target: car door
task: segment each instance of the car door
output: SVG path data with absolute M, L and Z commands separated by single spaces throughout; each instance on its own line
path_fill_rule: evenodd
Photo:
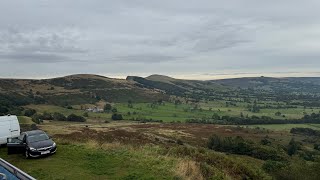
M 23 133 L 18 137 L 16 138 L 8 138 L 7 141 L 8 154 L 12 154 L 23 153 L 25 151 L 26 145 L 26 135 L 27 134 Z

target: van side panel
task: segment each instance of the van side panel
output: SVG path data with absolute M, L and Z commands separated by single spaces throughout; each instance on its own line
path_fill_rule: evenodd
M 6 144 L 7 142 L 7 138 L 11 138 L 18 137 L 20 134 L 20 127 L 17 116 L 0 116 L 0 144 Z
M 11 137 L 11 132 L 10 127 L 11 129 L 10 125 L 11 127 L 10 123 L 11 125 L 10 121 L 2 119 L 0 121 L 0 144 L 6 144 L 7 142 L 7 138 Z

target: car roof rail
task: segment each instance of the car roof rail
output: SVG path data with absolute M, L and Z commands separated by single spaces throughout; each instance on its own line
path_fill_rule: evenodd
M 36 180 L 36 179 L 19 169 L 6 161 L 0 158 L 0 169 L 1 167 L 5 169 L 10 173 L 5 176 L 12 176 L 12 175 L 16 177 L 21 180 Z

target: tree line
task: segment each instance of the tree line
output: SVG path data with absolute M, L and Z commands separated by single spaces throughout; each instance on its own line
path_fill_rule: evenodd
M 263 116 L 259 117 L 257 116 L 253 116 L 249 117 L 249 116 L 245 117 L 243 116 L 239 117 L 225 116 L 220 116 L 216 114 L 213 115 L 212 118 L 204 119 L 206 118 L 198 119 L 188 119 L 187 118 L 186 123 L 192 123 L 209 124 L 213 124 L 234 125 L 245 125 L 266 124 L 303 124 L 307 123 L 320 124 L 320 113 L 316 114 L 317 113 L 313 113 L 310 115 L 306 115 L 302 118 L 300 119 L 290 119 L 286 120 L 280 119 L 275 119 L 271 117 L 267 116 Z

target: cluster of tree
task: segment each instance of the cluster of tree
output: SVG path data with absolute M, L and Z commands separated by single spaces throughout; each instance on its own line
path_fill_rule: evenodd
M 275 113 L 275 116 L 281 116 L 282 114 L 282 113 L 278 111 L 278 112 Z
M 140 123 L 154 122 L 162 123 L 163 121 L 162 120 L 158 120 L 150 118 L 140 117 L 136 117 L 138 118 L 132 118 L 129 120 L 135 121 L 142 122 Z
M 225 116 L 219 116 L 219 115 L 215 113 L 212 117 L 212 119 L 189 119 L 185 121 L 188 123 L 192 123 L 211 124 L 215 124 L 234 125 L 239 125 L 258 124 L 275 124 L 276 120 L 270 117 L 266 116 L 259 117 L 257 116 L 253 116 L 249 117 L 249 116 L 244 117 L 243 114 L 239 117 Z M 285 124 L 287 122 L 283 120 L 279 120 L 281 121 L 281 124 Z
M 292 138 L 290 142 L 289 143 L 287 150 L 288 155 L 292 156 L 292 155 L 296 154 L 299 149 L 300 149 L 300 143 L 299 143 Z
M 318 143 L 314 144 L 314 149 L 320 151 L 320 144 L 316 144 Z
M 317 113 L 313 113 L 309 115 L 308 114 L 304 115 L 303 119 L 306 120 L 312 120 L 310 121 L 316 120 L 320 121 L 320 113 L 316 114 Z
M 308 101 L 296 102 L 290 103 L 293 105 L 297 105 L 307 107 L 320 107 L 320 103 L 319 99 L 314 100 L 314 98 L 311 98 L 311 102 L 309 99 Z
M 315 130 L 310 128 L 292 128 L 290 131 L 290 133 L 295 134 L 300 134 L 308 136 L 316 136 L 320 137 L 320 132 L 319 130 Z
M 281 161 L 283 162 L 269 160 L 267 161 L 263 164 L 263 169 L 273 177 L 272 179 L 290 180 L 293 179 L 315 179 L 313 180 L 319 179 L 320 175 L 320 171 L 318 170 L 320 166 L 320 161 L 316 162 L 310 163 L 301 159 L 293 159 L 290 161 Z
M 133 104 L 131 100 L 128 100 L 128 108 L 133 108 Z
M 261 107 L 258 105 L 257 106 L 257 102 L 255 100 L 253 105 L 248 105 L 248 110 L 254 113 L 256 113 L 260 112 Z
M 43 118 L 41 117 L 44 117 L 40 114 L 34 114 L 32 117 L 32 121 L 36 123 L 37 124 L 39 124 L 43 122 Z
M 222 120 L 220 123 L 219 122 L 219 120 L 210 119 L 206 119 L 202 118 L 204 119 L 186 119 L 185 123 L 186 122 L 187 123 L 202 124 L 223 124 Z
M 81 122 L 85 122 L 86 120 L 83 116 L 79 116 L 74 114 L 70 114 L 69 116 L 66 116 L 60 113 L 56 112 L 51 114 L 52 113 L 43 112 L 45 113 L 41 114 L 36 113 L 32 115 L 32 119 L 35 123 L 39 124 L 40 123 L 44 120 L 48 120 L 65 121 Z
M 82 116 L 77 115 L 73 114 L 69 114 L 71 115 L 67 116 L 67 121 L 81 122 L 85 122 L 87 120 Z
M 164 107 L 165 104 L 163 100 L 162 99 L 158 99 L 158 100 L 151 103 L 149 103 L 151 104 L 147 106 L 153 109 L 157 109 L 159 105 L 163 105 Z
M 4 106 L 0 106 L 0 115 L 4 115 L 9 114 L 8 111 L 9 113 L 9 109 L 8 108 Z
M 21 106 L 27 105 L 32 103 L 37 104 L 32 97 L 25 96 L 21 96 L 23 95 L 13 93 L 9 94 L 1 94 L 0 92 L 0 115 L 14 114 L 17 115 L 23 115 L 24 108 Z
M 128 111 L 130 112 L 127 112 L 128 117 L 129 116 L 138 114 L 136 111 L 132 112 Z
M 32 117 L 35 113 L 36 115 L 36 110 L 34 109 L 26 109 L 24 113 L 25 116 Z
M 118 112 L 117 108 L 113 107 L 112 106 L 112 105 L 107 103 L 104 107 L 104 111 L 108 113 L 112 112 L 113 113 L 117 113 Z
M 232 106 L 236 107 L 237 105 L 237 104 L 233 102 L 228 102 L 227 100 L 226 105 L 226 107 Z
M 206 119 L 202 118 L 203 119 L 188 119 L 187 118 L 186 123 L 192 123 L 209 124 L 213 124 L 234 125 L 244 125 L 265 124 L 300 124 L 309 123 L 320 124 L 320 113 L 318 114 L 312 113 L 314 114 L 309 115 L 305 115 L 302 119 L 291 119 L 287 120 L 279 119 L 273 119 L 272 117 L 266 116 L 260 116 L 262 117 L 254 116 L 250 116 L 252 117 L 246 116 L 247 117 L 242 116 L 238 117 L 226 116 L 220 116 L 216 113 L 212 116 L 211 120 L 210 118 Z
M 298 106 L 290 105 L 282 105 L 278 104 L 274 105 L 266 104 L 267 105 L 259 106 L 261 110 L 262 109 L 294 109 L 298 108 Z
M 179 105 L 183 104 L 182 103 L 179 99 L 177 100 L 175 100 L 174 103 L 176 106 Z
M 111 116 L 112 120 L 123 120 L 123 116 L 122 115 L 118 113 L 116 113 L 112 114 L 112 118 Z
M 105 103 L 104 110 L 106 112 L 110 112 L 112 109 L 112 105 L 107 103 L 106 105 Z
M 264 160 L 270 160 L 281 161 L 286 159 L 287 157 L 283 149 L 277 148 L 271 146 L 261 145 L 248 140 L 246 140 L 239 136 L 235 137 L 227 137 L 223 138 L 217 135 L 214 135 L 209 138 L 208 143 L 208 148 L 217 151 L 230 153 L 244 155 L 252 156 L 252 157 Z

